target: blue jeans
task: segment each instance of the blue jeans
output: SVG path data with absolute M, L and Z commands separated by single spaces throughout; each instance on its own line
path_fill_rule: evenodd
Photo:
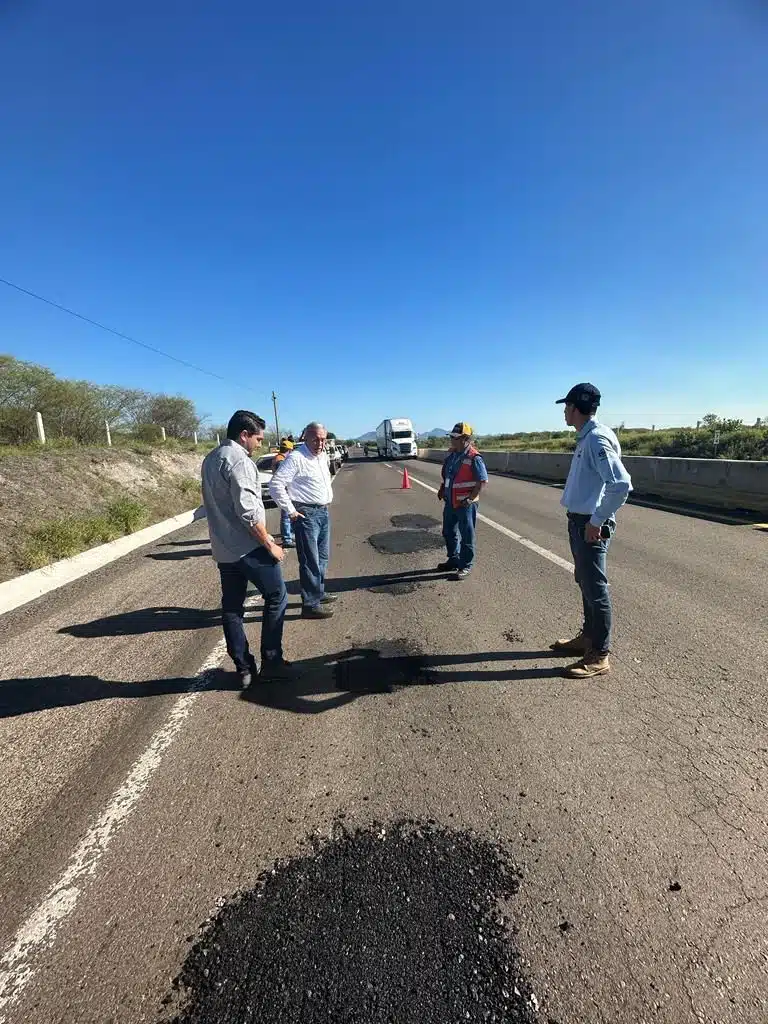
M 467 506 L 454 509 L 449 501 L 445 501 L 443 516 L 443 536 L 446 544 L 448 561 L 455 565 L 457 569 L 468 569 L 472 567 L 475 558 L 476 536 L 477 502 Z
M 293 525 L 289 513 L 281 510 L 280 522 L 281 538 L 284 544 L 292 544 L 294 541 Z
M 263 547 L 259 546 L 235 563 L 218 563 L 222 590 L 222 622 L 228 652 L 238 671 L 252 667 L 254 660 L 250 651 L 243 623 L 244 607 L 248 582 L 252 582 L 260 592 L 264 602 L 261 638 L 261 658 L 282 657 L 282 635 L 288 599 L 280 565 Z
M 325 594 L 325 579 L 329 555 L 330 525 L 328 507 L 324 505 L 311 505 L 295 504 L 302 517 L 294 521 L 294 528 L 300 575 L 301 596 L 304 607 L 317 608 Z
M 610 538 L 591 544 L 585 541 L 584 532 L 590 516 L 568 516 L 569 540 L 575 566 L 575 579 L 582 592 L 584 614 L 583 631 L 590 644 L 592 650 L 600 654 L 609 654 L 612 628 L 612 608 L 606 572 L 607 553 L 610 545 Z

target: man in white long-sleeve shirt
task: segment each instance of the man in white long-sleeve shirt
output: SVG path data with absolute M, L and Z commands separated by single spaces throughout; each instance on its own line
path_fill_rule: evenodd
M 280 509 L 289 515 L 293 524 L 299 563 L 303 618 L 324 619 L 329 618 L 334 614 L 328 605 L 337 599 L 325 593 L 325 580 L 329 555 L 330 528 L 329 507 L 333 499 L 329 462 L 325 450 L 327 431 L 321 423 L 312 422 L 304 430 L 304 443 L 293 450 L 274 472 L 270 486 L 270 494 Z

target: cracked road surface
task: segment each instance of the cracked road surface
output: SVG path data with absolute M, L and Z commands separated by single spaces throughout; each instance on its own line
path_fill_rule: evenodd
M 342 814 L 349 830 L 408 818 L 506 843 L 523 876 L 506 912 L 537 1020 L 571 1024 L 642 1022 L 763 1024 L 768 1018 L 768 783 L 766 534 L 641 507 L 624 508 L 610 558 L 617 623 L 612 673 L 595 681 L 565 681 L 547 645 L 577 626 L 578 593 L 566 569 L 485 522 L 479 525 L 479 561 L 470 579 L 457 584 L 433 571 L 441 553 L 413 537 L 376 548 L 369 539 L 403 530 L 439 538 L 439 527 L 412 516 L 440 517 L 435 495 L 420 485 L 402 492 L 399 475 L 379 462 L 348 463 L 335 484 L 331 568 L 338 612 L 329 622 L 301 621 L 295 584 L 286 626 L 286 652 L 305 669 L 300 680 L 288 687 L 264 687 L 243 701 L 229 672 L 210 670 L 203 692 L 188 693 L 199 671 L 220 657 L 217 577 L 202 524 L 190 527 L 0 619 L 0 944 L 0 1019 L 13 1024 L 155 1024 L 165 1017 L 164 1001 L 206 922 L 274 865 L 306 854 L 306 838 L 328 842 Z M 556 488 L 493 476 L 481 509 L 491 521 L 568 561 L 570 556 Z M 384 680 L 348 660 L 355 650 L 400 672 Z M 436 488 L 438 467 L 419 463 L 413 477 Z M 416 924 L 391 940 L 420 950 Z M 287 555 L 286 578 L 296 580 L 295 555 Z M 436 956 L 431 970 L 449 972 L 449 959 Z

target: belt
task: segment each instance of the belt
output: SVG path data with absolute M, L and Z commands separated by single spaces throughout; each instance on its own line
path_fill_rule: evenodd
M 294 502 L 294 507 L 299 508 L 316 509 L 327 508 L 327 504 L 318 504 L 299 502 Z
M 591 519 L 591 514 L 583 514 L 571 512 L 567 512 L 567 519 L 578 520 L 587 520 Z

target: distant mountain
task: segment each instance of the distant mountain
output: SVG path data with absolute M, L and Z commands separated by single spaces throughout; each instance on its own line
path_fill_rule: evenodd
M 418 438 L 437 438 L 448 437 L 450 432 L 440 428 L 434 428 L 430 431 L 418 434 Z
M 375 430 L 370 432 L 366 433 L 359 436 L 358 438 L 359 442 L 372 441 L 376 440 L 376 434 Z

